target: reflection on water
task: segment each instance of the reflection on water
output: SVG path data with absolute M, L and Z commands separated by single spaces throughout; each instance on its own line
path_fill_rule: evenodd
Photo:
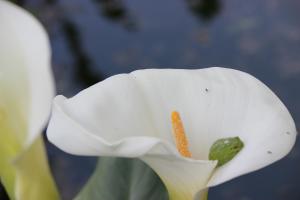
M 100 74 L 96 75 L 94 74 L 89 70 L 91 66 L 91 62 L 90 60 L 83 49 L 80 42 L 80 36 L 75 26 L 71 21 L 65 20 L 62 23 L 62 27 L 63 31 L 66 36 L 66 42 L 69 48 L 73 55 L 75 66 L 75 74 L 77 79 L 83 83 L 86 87 L 94 84 L 100 81 L 101 79 Z
M 100 9 L 102 15 L 107 18 L 113 21 L 115 21 L 121 24 L 127 29 L 132 31 L 137 29 L 137 25 L 134 18 L 131 16 L 130 15 L 126 7 L 122 1 L 120 0 L 94 0 L 96 4 Z
M 96 82 L 114 74 L 127 72 L 138 69 L 151 67 L 194 68 L 213 66 L 228 66 L 248 72 L 259 78 L 275 91 L 287 106 L 294 117 L 297 127 L 300 123 L 300 96 L 299 92 L 300 78 L 300 15 L 299 11 L 300 5 L 299 0 L 256 0 L 248 1 L 232 0 L 228 1 L 214 0 L 154 0 L 150 1 L 132 0 L 101 0 L 85 1 L 75 0 L 71 2 L 67 0 L 28 0 L 19 2 L 38 16 L 47 28 L 50 35 L 53 49 L 53 67 L 57 84 L 58 93 L 70 96 L 82 89 Z M 236 199 L 276 200 L 283 199 L 296 200 L 300 199 L 300 191 L 298 185 L 300 174 L 300 144 L 297 143 L 291 154 L 282 161 L 258 172 L 234 180 L 219 187 L 211 188 L 210 200 L 219 199 L 227 200 Z M 94 159 L 77 157 L 64 154 L 49 144 L 50 161 L 61 190 L 65 199 L 70 199 L 75 195 L 94 167 Z
M 197 16 L 206 21 L 208 21 L 214 18 L 220 12 L 221 8 L 221 4 L 219 0 L 186 0 L 192 12 Z

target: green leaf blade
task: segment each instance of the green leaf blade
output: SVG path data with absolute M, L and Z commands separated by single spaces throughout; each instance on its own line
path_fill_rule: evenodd
M 111 200 L 139 200 L 143 199 L 152 200 L 168 200 L 168 195 L 165 187 L 158 176 L 154 172 L 153 170 L 141 161 L 137 159 L 121 158 L 116 158 L 104 157 L 99 159 L 97 166 L 94 173 L 91 177 L 88 182 L 83 189 L 74 200 L 92 200 L 96 199 Z

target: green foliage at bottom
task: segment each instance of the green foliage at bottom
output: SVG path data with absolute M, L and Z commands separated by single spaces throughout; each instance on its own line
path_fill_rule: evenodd
M 147 200 L 168 200 L 168 195 L 165 187 L 158 176 L 154 172 L 153 170 L 141 161 L 137 159 L 103 157 L 99 159 L 96 169 L 94 173 L 88 182 L 83 189 L 75 199 L 76 200 L 97 200 L 95 199 L 104 200 Z

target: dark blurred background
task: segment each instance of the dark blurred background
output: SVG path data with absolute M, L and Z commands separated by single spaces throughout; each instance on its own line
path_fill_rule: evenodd
M 58 93 L 70 97 L 85 88 L 112 75 L 143 68 L 201 68 L 213 66 L 229 67 L 248 72 L 263 81 L 281 98 L 292 114 L 298 128 L 300 123 L 300 0 L 253 0 L 249 1 L 235 0 L 153 0 L 149 1 L 133 0 L 13 0 L 18 4 L 30 11 L 44 24 L 50 36 L 53 53 L 53 69 L 56 81 Z M 239 178 L 211 189 L 209 194 L 210 200 L 300 200 L 300 146 L 299 141 L 291 153 L 282 160 L 262 170 Z M 64 200 L 73 199 L 92 172 L 95 166 L 96 158 L 90 158 L 67 155 L 50 144 L 47 144 L 51 167 Z

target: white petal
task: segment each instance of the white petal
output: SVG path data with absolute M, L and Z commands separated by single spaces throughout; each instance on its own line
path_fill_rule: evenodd
M 133 132 L 132 136 L 130 136 L 130 125 L 134 125 L 139 126 L 140 125 L 139 121 L 129 124 L 122 124 L 123 126 L 124 134 L 128 134 L 128 136 L 122 137 L 122 135 L 118 136 L 114 131 L 119 129 L 120 124 L 108 121 L 102 124 L 100 119 L 99 122 L 103 127 L 103 130 L 93 130 L 94 126 L 85 126 L 84 121 L 88 122 L 89 118 L 84 113 L 86 109 L 85 107 L 80 108 L 80 105 L 72 110 L 69 110 L 69 100 L 62 96 L 58 96 L 54 99 L 53 112 L 47 130 L 48 139 L 60 148 L 68 153 L 80 155 L 108 156 L 131 157 L 140 157 L 147 154 L 152 155 L 174 155 L 180 157 L 179 153 L 171 143 L 160 138 L 147 135 L 138 135 Z M 82 113 L 82 121 L 76 121 L 76 116 L 71 114 L 80 110 Z M 109 126 L 105 127 L 106 123 L 110 123 L 112 130 L 105 130 L 104 128 L 110 128 Z M 102 138 L 99 134 L 103 131 L 104 136 Z M 116 139 L 111 139 L 108 137 L 115 137 Z M 147 128 L 145 131 L 140 130 L 147 133 Z M 126 120 L 127 117 L 123 119 Z M 100 113 L 104 113 L 105 111 Z
M 204 199 L 199 197 L 201 190 L 205 189 L 208 181 L 214 170 L 217 163 L 210 161 L 200 161 L 169 156 L 146 156 L 141 159 L 145 162 L 155 171 L 156 171 L 168 189 L 170 200 L 201 200 Z
M 224 133 L 230 133 L 230 136 L 238 135 L 244 141 L 244 148 L 232 161 L 217 169 L 207 186 L 214 186 L 244 174 L 257 170 L 270 164 L 284 157 L 292 148 L 295 143 L 297 133 L 295 124 L 288 110 L 276 95 L 264 84 L 252 76 L 248 74 L 235 71 L 224 71 L 224 77 L 233 84 L 224 87 L 224 90 L 233 90 L 230 98 L 223 95 L 224 97 L 223 113 L 231 113 L 223 117 L 222 124 L 218 124 Z
M 157 173 L 162 179 L 167 187 L 169 194 L 177 200 L 193 200 L 198 191 L 205 188 L 208 180 L 214 170 L 217 163 L 214 161 L 199 161 L 190 159 L 186 159 L 180 156 L 174 146 L 167 141 L 162 140 L 158 138 L 146 136 L 135 136 L 117 139 L 113 141 L 106 140 L 90 131 L 89 128 L 78 123 L 74 117 L 69 114 L 75 110 L 68 110 L 67 100 L 62 96 L 57 96 L 54 101 L 53 112 L 47 131 L 48 139 L 56 144 L 60 148 L 69 153 L 81 155 L 132 157 L 139 157 L 157 172 Z
M 17 106 L 16 110 L 20 113 L 20 117 L 25 121 L 28 120 L 28 124 L 25 145 L 29 145 L 41 132 L 46 123 L 50 112 L 51 102 L 54 95 L 54 88 L 50 66 L 50 50 L 48 38 L 45 31 L 37 20 L 27 12 L 11 3 L 0 0 L 0 22 L 1 26 L 0 37 L 0 71 L 1 93 L 5 99 L 1 100 L 1 107 L 5 107 L 13 101 L 18 101 L 12 104 Z
M 136 71 L 130 74 L 125 74 L 114 76 L 83 91 L 74 97 L 68 100 L 61 97 L 56 98 L 55 107 L 48 131 L 48 137 L 52 142 L 68 152 L 85 155 L 103 155 L 136 157 L 148 154 L 153 155 L 178 155 L 173 140 L 170 119 L 171 112 L 175 110 L 179 111 L 183 119 L 193 158 L 200 160 L 207 160 L 210 146 L 218 139 L 233 136 L 239 136 L 245 143 L 244 149 L 230 162 L 217 170 L 209 185 L 214 185 L 265 166 L 281 158 L 289 152 L 295 141 L 295 125 L 288 111 L 278 98 L 262 83 L 248 74 L 236 70 L 221 68 L 208 68 L 199 70 L 177 70 L 167 69 L 161 70 L 155 69 Z M 267 151 L 272 151 L 271 156 Z

